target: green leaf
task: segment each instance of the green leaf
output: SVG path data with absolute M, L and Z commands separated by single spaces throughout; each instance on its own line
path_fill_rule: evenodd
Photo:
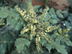
M 22 38 L 18 38 L 15 43 L 16 48 L 19 53 L 24 49 L 24 45 L 29 46 L 30 45 L 30 41 L 26 39 Z
M 15 11 L 16 10 L 11 8 L 10 10 L 11 14 L 14 19 L 18 20 L 20 17 L 19 13 Z
M 63 11 L 60 13 L 68 13 L 68 11 Z
M 57 10 L 56 13 L 58 13 L 62 12 L 62 10 Z
M 10 51 L 12 47 L 12 43 L 8 43 L 8 51 Z M 10 39 L 11 39 L 11 38 L 10 37 Z
M 11 54 L 21 54 L 19 53 L 15 50 L 13 50 Z
M 60 43 L 63 38 L 63 36 L 57 36 L 55 40 L 55 43 L 56 41 L 59 45 Z
M 39 5 L 34 6 L 35 9 L 37 9 L 41 6 Z
M 64 18 L 64 17 L 61 13 L 60 14 L 61 10 L 57 10 L 56 12 L 58 17 L 60 18 Z
M 0 7 L 1 11 L 0 9 L 0 16 L 1 18 L 5 18 L 10 14 L 8 12 L 10 11 L 5 7 Z
M 47 13 L 45 18 L 44 21 L 47 22 L 50 18 L 51 20 L 50 16 L 50 15 L 51 14 Z
M 59 41 L 63 39 L 63 36 L 57 36 L 56 39 L 56 41 Z
M 72 15 L 70 15 L 69 14 L 68 19 L 70 22 L 71 24 L 72 22 Z
M 39 11 L 39 12 L 43 12 L 42 9 L 42 7 Z
M 28 9 L 27 8 L 26 2 L 23 6 L 24 6 L 24 9 Z
M 49 51 L 49 53 L 52 48 L 52 44 L 46 44 L 46 47 Z
M 7 45 L 6 43 L 1 43 L 0 46 L 0 54 L 5 54 Z
M 27 46 L 31 45 L 30 44 L 30 41 L 26 39 L 25 39 L 23 43 L 24 44 Z
M 72 46 L 72 42 L 69 40 L 70 41 L 65 41 L 65 42 L 68 46 Z
M 24 44 L 22 42 L 26 39 L 22 38 L 18 38 L 15 43 L 16 48 L 19 53 L 23 50 L 24 46 Z
M 49 11 L 50 16 L 51 15 L 55 15 L 55 12 L 54 8 L 51 8 Z
M 26 52 L 22 52 L 22 54 L 26 54 Z
M 59 16 L 57 17 L 64 18 L 62 14 L 60 13 L 56 14 Z
M 52 43 L 54 44 L 54 48 L 59 52 L 63 54 L 67 54 L 67 52 L 65 48 L 65 46 L 59 44 L 55 42 L 56 43 Z
M 33 54 L 41 54 L 43 53 L 36 51 L 38 50 L 34 50 L 30 53 Z
M 65 21 L 65 25 L 68 29 L 70 25 L 71 24 L 67 21 Z
M 35 7 L 34 5 L 34 11 L 38 12 L 38 7 L 39 9 L 40 5 L 36 5 Z
M 13 18 L 12 18 L 11 14 L 9 17 L 8 15 L 7 21 L 7 25 L 11 24 L 9 25 L 11 25 L 10 28 L 14 28 L 15 27 L 17 23 L 17 19 Z
M 50 22 L 50 23 L 55 24 L 59 22 L 55 19 L 51 19 Z
M 20 53 L 24 48 L 24 44 L 20 44 L 16 46 L 17 51 Z
M 72 43 L 69 38 L 66 38 L 62 40 L 69 46 L 72 46 Z
M 18 22 L 16 26 L 15 25 L 15 30 L 20 30 L 23 25 L 21 22 Z
M 25 51 L 24 54 L 27 53 L 25 54 L 30 54 L 29 48 L 25 46 L 25 50 L 24 48 Z
M 23 38 L 18 38 L 15 43 L 15 45 L 19 45 L 19 44 L 26 39 Z
M 51 35 L 52 39 L 55 39 L 56 37 L 56 35 L 57 31 L 53 31 L 55 32 Z
M 40 44 L 41 43 L 43 47 L 47 42 L 46 40 L 42 39 L 41 38 Z
M 53 19 L 60 20 L 57 18 L 57 14 L 56 16 L 54 8 L 52 8 L 49 10 L 50 18 L 55 18 Z

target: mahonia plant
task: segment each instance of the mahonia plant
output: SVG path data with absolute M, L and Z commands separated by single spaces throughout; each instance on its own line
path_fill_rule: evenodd
M 29 2 L 27 6 L 27 9 L 25 9 L 21 10 L 18 6 L 15 6 L 16 9 L 20 14 L 25 22 L 27 22 L 26 26 L 25 24 L 24 26 L 20 33 L 21 33 L 21 37 L 22 36 L 28 32 L 30 32 L 30 36 L 29 34 L 30 38 L 30 41 L 27 39 L 23 38 L 18 38 L 15 43 L 16 48 L 19 53 L 21 53 L 23 51 L 24 45 L 29 46 L 30 44 L 31 39 L 32 41 L 34 37 L 35 38 L 37 51 L 42 51 L 40 52 L 44 53 L 42 49 L 42 46 L 45 46 L 49 51 L 49 53 L 51 49 L 55 49 L 59 52 L 63 54 L 67 54 L 67 52 L 65 48 L 65 45 L 61 44 L 61 39 L 63 43 L 64 41 L 68 46 L 72 46 L 72 44 L 70 40 L 69 39 L 62 36 L 56 36 L 57 30 L 59 28 L 59 24 L 58 26 L 54 25 L 50 25 L 50 22 L 45 22 L 44 20 L 48 11 L 49 11 L 49 9 L 46 5 L 46 7 L 43 11 L 41 15 L 37 16 L 36 12 L 34 11 L 34 7 L 32 5 L 30 1 Z M 50 32 L 54 31 L 55 31 L 53 35 L 49 35 Z M 61 14 L 59 15 L 61 16 L 57 15 L 60 17 L 64 18 L 63 17 Z M 57 14 L 59 14 L 60 12 L 60 10 L 58 10 Z M 26 41 L 28 42 L 25 42 Z
M 16 10 L 20 13 L 23 18 L 27 22 L 27 25 L 23 28 L 23 30 L 21 31 L 21 34 L 24 34 L 25 32 L 28 32 L 30 30 L 32 32 L 30 33 L 30 39 L 32 40 L 33 39 L 33 36 L 37 38 L 35 38 L 36 40 L 37 49 L 38 51 L 42 51 L 40 47 L 40 39 L 42 38 L 42 39 L 46 39 L 48 43 L 51 43 L 51 41 L 47 38 L 47 35 L 46 35 L 45 30 L 46 32 L 51 32 L 53 30 L 57 29 L 59 26 L 50 26 L 48 25 L 49 24 L 49 22 L 43 22 L 44 19 L 48 10 L 48 7 L 46 7 L 46 9 L 43 12 L 41 16 L 36 16 L 36 14 L 35 11 L 33 9 L 32 5 L 31 5 L 31 2 L 29 2 L 29 4 L 28 4 L 28 9 L 27 10 L 24 10 L 24 12 L 21 9 L 16 6 L 15 6 Z M 52 29 L 53 27 L 54 29 Z M 26 14 L 28 14 L 26 15 Z M 31 6 L 31 7 L 30 6 Z M 31 9 L 30 8 L 31 8 Z M 30 10 L 29 9 L 30 9 Z M 54 28 L 55 27 L 55 28 Z

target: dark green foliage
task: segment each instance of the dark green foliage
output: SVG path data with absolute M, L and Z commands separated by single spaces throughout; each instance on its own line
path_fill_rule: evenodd
M 2 26 L 4 27 L 0 28 L 0 54 L 5 54 L 7 47 L 9 52 L 10 51 L 11 51 L 13 45 L 15 40 L 17 37 L 18 33 L 12 29 L 9 29 L 10 26 Z
M 1 20 L 0 21 L 0 26 L 2 26 L 1 28 L 0 29 L 0 54 L 5 54 L 6 51 L 7 53 L 7 49 L 8 47 L 9 54 L 68 54 L 68 51 L 67 51 L 69 47 L 67 46 L 72 46 L 72 43 L 69 38 L 70 36 L 68 32 L 70 32 L 71 31 L 69 27 L 72 26 L 71 23 L 72 23 L 71 18 L 72 14 L 68 13 L 67 11 L 55 10 L 53 9 L 55 8 L 50 8 L 46 6 L 45 9 L 37 9 L 41 6 L 37 5 L 38 6 L 32 6 L 30 1 L 26 1 L 26 4 L 24 4 L 24 8 L 21 7 L 20 9 L 18 6 L 15 6 L 15 8 L 9 8 L 8 6 L 2 7 L 0 7 L 0 19 L 3 19 Z M 61 23 L 64 21 L 65 21 L 65 23 Z M 14 46 L 12 50 L 12 45 Z M 1 13 L 2 11 L 2 15 Z M 3 26 L 1 25 L 5 25 Z
M 15 30 L 17 30 L 21 29 L 22 25 L 23 27 L 24 22 L 20 15 L 18 15 L 20 14 L 16 12 L 15 9 L 10 8 L 8 11 L 8 7 L 1 7 L 0 14 L 1 12 L 0 16 L 1 18 L 5 18 L 7 23 L 5 24 L 7 25 L 11 25 L 10 28 L 15 28 Z

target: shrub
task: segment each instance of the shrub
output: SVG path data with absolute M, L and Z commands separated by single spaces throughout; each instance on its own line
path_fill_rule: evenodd
M 1 9 L 0 12 L 0 18 L 4 20 L 4 19 L 6 20 L 5 27 L 2 27 L 0 35 L 1 45 L 0 43 L 1 54 L 5 54 L 6 50 L 7 47 L 10 51 L 12 47 L 12 46 L 13 43 L 16 48 L 14 48 L 11 52 L 11 54 L 38 54 L 36 53 L 41 54 L 48 54 L 46 53 L 50 54 L 53 53 L 51 50 L 56 50 L 53 52 L 59 54 L 59 53 L 66 54 L 67 54 L 67 50 L 66 47 L 68 46 L 72 46 L 72 42 L 69 40 L 69 36 L 68 31 L 69 33 L 70 28 L 68 27 L 64 29 L 62 29 L 60 24 L 58 23 L 63 19 L 64 19 L 63 13 L 66 13 L 66 11 L 56 10 L 55 12 L 54 8 L 50 8 L 46 6 L 45 9 L 41 10 L 43 9 L 39 9 L 39 10 L 37 9 L 41 6 L 32 6 L 31 1 L 26 1 L 27 5 L 27 7 L 23 7 L 26 9 L 20 8 L 17 6 L 14 7 L 16 8 L 1 7 L 0 8 Z M 41 14 L 36 14 L 39 13 L 40 13 L 41 11 Z M 2 23 L 1 25 L 3 25 Z M 9 45 L 10 43 L 11 45 Z

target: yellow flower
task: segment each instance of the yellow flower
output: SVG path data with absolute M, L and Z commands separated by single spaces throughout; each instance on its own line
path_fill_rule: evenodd
M 26 11 L 23 12 L 26 13 Z
M 38 41 L 40 41 L 40 37 L 38 37 Z
M 23 13 L 22 9 L 21 11 L 18 12 Z
M 69 28 L 65 30 L 67 30 L 68 33 L 70 30 Z
M 29 31 L 29 28 L 28 28 L 24 30 L 25 32 Z
M 36 30 L 36 26 L 34 24 L 34 29 L 33 27 L 34 31 Z
M 32 33 L 31 32 L 30 37 L 31 41 L 33 37 Z
M 22 14 L 21 12 L 21 16 L 24 16 L 23 12 Z
M 33 29 L 33 25 L 31 25 L 31 31 Z
M 38 21 L 37 20 L 33 20 L 33 23 L 38 23 Z
M 57 34 L 56 32 L 56 36 L 59 36 L 58 32 Z
M 60 29 L 62 28 L 58 29 L 58 31 L 61 35 L 62 33 L 62 29 Z
M 25 15 L 22 17 L 25 18 L 27 16 Z
M 23 34 L 31 29 L 24 27 L 22 31 L 21 30 L 21 34 Z
M 47 30 L 44 31 L 47 32 Z
M 64 37 L 67 38 L 68 36 L 68 34 L 65 34 Z

